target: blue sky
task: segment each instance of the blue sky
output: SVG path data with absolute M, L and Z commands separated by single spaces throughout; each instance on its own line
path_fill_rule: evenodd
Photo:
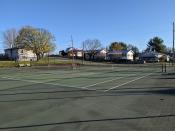
M 57 50 L 65 49 L 71 45 L 70 39 L 72 34 L 74 41 L 75 47 L 80 48 L 82 41 L 88 39 L 92 39 L 96 38 L 100 40 L 104 47 L 109 45 L 112 41 L 121 41 L 138 46 L 140 50 L 146 49 L 146 45 L 150 38 L 157 36 L 161 37 L 165 42 L 167 46 L 172 46 L 172 24 L 175 19 L 175 0 L 0 0 L 0 41 L 2 41 L 2 32 L 6 30 L 11 28 L 15 28 L 19 29 L 23 26 L 28 25 L 47 29 L 55 35 L 56 39 L 57 46 Z M 2 42 L 1 43 L 0 50 L 2 52 Z

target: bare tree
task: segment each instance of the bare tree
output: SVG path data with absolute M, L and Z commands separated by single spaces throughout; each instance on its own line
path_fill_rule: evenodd
M 92 57 L 94 60 L 94 57 L 97 52 L 97 50 L 101 48 L 101 42 L 97 39 L 88 39 L 83 42 L 84 48 L 86 52 L 87 55 L 89 55 L 89 60 L 92 60 Z
M 13 29 L 10 29 L 6 31 L 3 33 L 4 43 L 4 47 L 7 48 L 11 48 L 16 47 L 16 39 L 18 34 L 16 30 L 17 29 L 11 28 Z

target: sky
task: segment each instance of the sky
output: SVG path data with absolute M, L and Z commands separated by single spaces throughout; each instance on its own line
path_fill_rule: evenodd
M 2 36 L 3 32 L 9 29 L 14 28 L 18 30 L 22 27 L 28 25 L 39 28 L 44 28 L 50 31 L 54 35 L 56 39 L 56 43 L 57 47 L 55 52 L 58 53 L 59 50 L 63 50 L 71 46 L 71 36 L 73 37 L 74 47 L 81 48 L 82 42 L 87 39 L 99 39 L 104 47 L 109 46 L 110 43 L 116 41 L 120 41 L 137 46 L 141 51 L 145 49 L 148 42 L 153 37 L 157 36 L 163 39 L 167 47 L 172 47 L 172 24 L 175 19 L 175 0 L 0 0 L 0 53 L 3 49 L 3 38 Z

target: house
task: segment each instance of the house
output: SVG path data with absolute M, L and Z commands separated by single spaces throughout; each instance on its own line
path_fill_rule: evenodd
M 96 50 L 96 54 L 94 55 L 94 59 L 97 60 L 106 60 L 107 56 L 107 50 L 106 49 L 102 49 L 100 50 Z
M 106 54 L 108 55 L 108 59 L 112 61 L 133 61 L 134 59 L 134 52 L 131 50 L 112 50 L 114 51 L 110 51 Z
M 34 54 L 32 50 L 26 50 L 23 48 L 15 48 L 17 47 L 13 48 L 5 49 L 5 55 L 11 60 L 26 61 L 36 61 L 37 59 L 37 57 L 35 53 Z
M 164 61 L 168 61 L 166 62 L 170 61 L 170 56 L 162 53 L 160 53 L 153 51 L 146 51 L 140 54 L 140 59 L 145 61 L 148 62 L 155 62 Z
M 162 56 L 163 57 L 161 58 L 167 62 L 169 62 L 171 58 L 169 55 L 165 54 Z
M 66 52 L 68 56 L 68 57 L 72 57 L 73 56 L 77 58 L 82 58 L 83 54 L 83 51 L 79 49 L 73 48 L 68 48 L 66 51 Z
M 0 56 L 0 60 L 8 60 L 8 57 L 3 53 L 1 53 Z
M 102 49 L 100 50 L 88 50 L 84 52 L 84 56 L 86 60 L 105 60 L 107 56 L 107 50 L 106 49 Z
M 169 61 L 173 61 L 173 52 L 170 52 L 166 54 L 169 56 Z
M 60 50 L 62 51 L 59 51 L 59 56 L 67 56 L 67 54 L 64 50 Z

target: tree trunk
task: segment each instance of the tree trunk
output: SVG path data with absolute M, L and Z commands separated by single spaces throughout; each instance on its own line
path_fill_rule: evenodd
M 42 59 L 44 57 L 44 53 L 42 53 L 41 56 Z
M 95 55 L 94 53 L 92 56 L 92 60 L 94 61 Z
M 91 61 L 92 55 L 93 54 L 89 54 L 89 61 Z
M 12 56 L 13 57 L 12 53 L 13 53 L 12 48 L 11 47 L 10 52 L 10 60 L 13 60 Z
M 41 60 L 40 59 L 40 54 L 36 54 L 37 58 L 37 61 Z

